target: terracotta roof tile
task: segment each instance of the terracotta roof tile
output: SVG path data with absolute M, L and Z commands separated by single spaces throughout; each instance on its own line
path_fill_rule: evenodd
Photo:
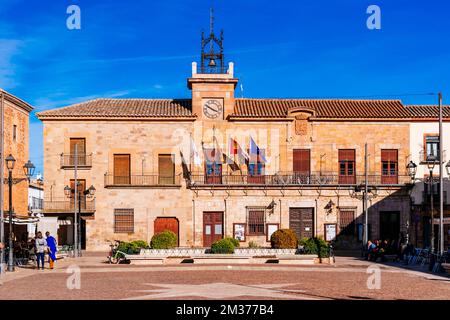
M 61 108 L 40 112 L 36 114 L 40 119 L 53 118 L 140 118 L 144 117 L 153 118 L 184 117 L 196 117 L 192 114 L 191 99 L 97 99 Z
M 439 109 L 437 105 L 408 105 L 410 106 L 406 106 L 407 111 L 409 112 L 412 118 L 430 118 L 437 119 L 439 116 Z M 449 118 L 450 116 L 450 106 L 443 106 L 443 117 L 445 118 Z
M 337 119 L 387 119 L 410 118 L 411 116 L 402 104 L 400 100 L 355 100 L 323 99 L 309 100 L 303 99 L 236 99 L 236 103 L 234 111 L 233 117 L 250 118 L 264 117 L 265 118 L 282 118 L 287 116 L 289 110 L 298 107 L 305 107 L 314 110 L 316 118 Z

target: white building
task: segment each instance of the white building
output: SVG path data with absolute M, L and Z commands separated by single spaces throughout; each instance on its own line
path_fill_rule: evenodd
M 440 214 L 439 207 L 439 164 L 438 162 L 433 166 L 433 161 L 430 161 L 434 155 L 438 161 L 441 147 L 444 155 L 442 160 L 444 165 L 443 175 L 444 179 L 444 241 L 445 247 L 450 246 L 450 185 L 449 176 L 445 167 L 450 159 L 450 107 L 444 107 L 443 138 L 443 142 L 439 141 L 439 126 L 438 117 L 439 111 L 437 106 L 407 106 L 412 115 L 412 120 L 410 126 L 410 149 L 411 151 L 410 160 L 417 164 L 416 179 L 411 195 L 412 215 L 411 219 L 410 232 L 414 234 L 417 241 L 416 245 L 426 247 L 430 245 L 431 227 L 431 204 L 430 181 L 430 170 L 432 170 L 433 178 L 433 216 L 435 219 L 435 248 L 437 248 L 439 235 L 438 219 Z

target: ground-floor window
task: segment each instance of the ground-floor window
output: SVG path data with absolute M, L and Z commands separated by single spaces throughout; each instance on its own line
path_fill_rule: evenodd
M 343 210 L 339 212 L 339 233 L 340 235 L 344 235 L 353 236 L 355 233 L 355 228 L 354 211 L 350 210 Z
M 248 230 L 248 234 L 252 236 L 260 236 L 265 234 L 265 210 L 248 210 L 247 219 Z
M 134 209 L 115 209 L 114 212 L 114 232 L 117 233 L 133 233 L 134 231 Z

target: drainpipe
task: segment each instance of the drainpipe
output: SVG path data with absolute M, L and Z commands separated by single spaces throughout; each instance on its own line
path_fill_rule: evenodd
M 1 122 L 0 129 L 1 134 L 0 143 L 0 180 L 1 178 L 0 185 L 0 242 L 4 244 L 5 242 L 4 236 L 5 238 L 4 231 L 4 207 L 3 209 L 4 201 L 4 139 L 3 141 L 4 133 L 4 91 L 0 88 L 0 96 L 1 94 L 0 103 L 0 124 Z M 4 255 L 6 250 L 2 249 L 0 257 L 0 278 L 1 278 L 5 269 L 5 257 Z
M 195 239 L 196 230 L 195 217 L 195 199 L 192 199 L 192 209 L 193 225 L 193 246 L 195 247 L 196 244 Z
M 279 228 L 282 229 L 282 210 L 281 205 L 282 203 L 280 198 L 279 201 L 280 213 L 280 217 L 279 221 L 280 225 Z
M 227 214 L 227 203 L 225 198 L 224 201 L 224 217 L 223 221 L 224 219 L 223 234 L 225 238 L 226 236 L 226 226 L 227 218 L 226 220 Z

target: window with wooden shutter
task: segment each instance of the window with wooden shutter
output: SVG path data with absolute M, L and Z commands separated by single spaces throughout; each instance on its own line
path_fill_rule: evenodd
M 339 225 L 340 235 L 354 235 L 355 233 L 354 211 L 349 210 L 345 211 L 344 210 L 339 212 Z
M 159 154 L 158 157 L 158 183 L 162 185 L 171 185 L 175 183 L 175 174 L 174 155 L 170 154 Z
M 72 165 L 71 166 L 75 165 L 75 150 L 77 147 L 77 164 L 81 166 L 86 165 L 86 142 L 85 138 L 70 138 L 70 146 L 69 165 Z
M 341 149 L 338 151 L 339 165 L 339 183 L 344 184 L 355 184 L 356 182 L 355 153 L 355 149 Z
M 296 183 L 306 184 L 310 182 L 310 149 L 293 149 L 293 172 L 294 178 Z
M 257 236 L 266 234 L 265 233 L 265 211 L 263 210 L 249 210 L 248 213 L 247 221 L 248 227 L 248 231 L 249 235 Z
M 134 231 L 134 209 L 115 209 L 114 212 L 114 232 L 117 233 L 133 233 Z
M 114 154 L 114 165 L 113 163 L 114 171 L 114 183 L 115 185 L 126 184 L 130 184 L 131 182 L 130 163 L 130 155 L 128 154 Z
M 382 149 L 381 152 L 381 184 L 398 184 L 398 149 Z

